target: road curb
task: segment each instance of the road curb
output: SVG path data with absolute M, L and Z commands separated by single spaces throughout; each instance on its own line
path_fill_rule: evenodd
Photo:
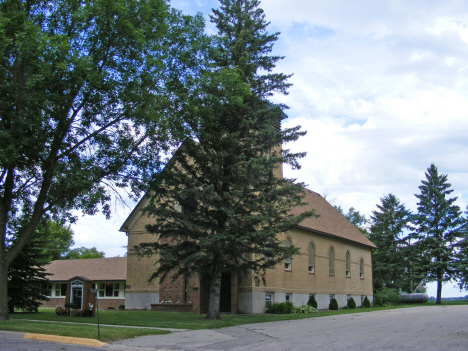
M 77 344 L 79 345 L 90 346 L 101 347 L 107 344 L 106 343 L 93 339 L 81 338 L 61 336 L 41 334 L 25 333 L 23 339 L 31 339 L 43 341 L 49 341 L 63 343 Z

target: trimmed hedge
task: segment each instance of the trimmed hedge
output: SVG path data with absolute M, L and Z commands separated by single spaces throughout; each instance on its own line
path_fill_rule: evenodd
M 353 298 L 354 297 L 350 297 L 347 302 L 347 307 L 351 309 L 355 309 L 356 308 L 356 304 Z
M 362 307 L 369 308 L 371 307 L 371 305 L 370 301 L 366 295 L 362 303 Z
M 316 309 L 317 309 L 318 304 L 317 303 L 316 298 L 315 300 L 315 295 L 311 295 L 308 300 L 307 305 L 308 305 Z
M 294 308 L 293 304 L 291 302 L 287 301 L 287 302 L 278 303 L 274 303 L 269 306 L 266 311 L 266 313 L 271 314 L 289 314 L 293 312 L 293 308 Z
M 329 305 L 329 309 L 332 310 L 338 310 L 338 303 L 336 299 L 334 298 L 332 298 Z

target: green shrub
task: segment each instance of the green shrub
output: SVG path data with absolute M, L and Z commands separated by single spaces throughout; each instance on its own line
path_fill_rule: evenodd
M 317 309 L 309 305 L 302 305 L 304 306 L 297 307 L 293 307 L 292 313 L 303 313 L 305 314 L 316 313 L 318 312 Z
M 119 305 L 118 309 L 121 310 L 125 310 L 125 305 Z
M 292 303 L 288 301 L 287 302 L 277 303 L 272 304 L 267 308 L 266 313 L 273 314 L 288 314 L 292 313 L 294 307 Z
M 73 311 L 73 317 L 82 317 L 83 315 L 83 311 L 78 309 L 77 309 Z
M 347 302 L 347 307 L 351 309 L 355 309 L 356 307 L 356 303 L 353 298 L 354 297 L 350 297 Z
M 318 304 L 317 303 L 316 298 L 315 300 L 315 295 L 311 295 L 308 300 L 307 305 L 308 305 L 316 309 L 317 309 Z
M 329 309 L 332 310 L 338 310 L 338 303 L 336 299 L 334 298 L 332 298 L 329 305 Z
M 369 300 L 367 296 L 366 295 L 362 303 L 362 306 L 366 308 L 370 308 L 371 306 L 370 300 Z
M 385 287 L 384 287 L 380 289 L 374 294 L 374 305 L 378 306 L 382 306 L 397 305 L 401 303 L 401 298 L 400 294 L 398 290 Z

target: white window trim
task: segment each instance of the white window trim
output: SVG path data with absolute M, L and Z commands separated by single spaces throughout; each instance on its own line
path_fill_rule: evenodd
M 101 299 L 124 299 L 125 297 L 125 292 L 124 294 L 125 286 L 125 282 L 119 281 L 97 281 L 93 283 L 97 290 L 98 298 Z M 112 296 L 106 296 L 106 284 L 112 284 Z M 118 285 L 118 289 L 114 288 L 117 283 Z M 115 294 L 116 291 L 118 291 L 118 295 L 116 297 Z M 100 288 L 103 283 L 104 288 Z M 101 296 L 101 291 L 102 293 L 103 296 Z

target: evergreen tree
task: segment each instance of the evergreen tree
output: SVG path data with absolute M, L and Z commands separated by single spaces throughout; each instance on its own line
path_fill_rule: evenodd
M 416 271 L 413 264 L 416 259 L 411 259 L 412 255 L 411 245 L 405 236 L 404 231 L 410 229 L 410 223 L 412 215 L 399 200 L 395 195 L 390 194 L 381 199 L 381 204 L 377 205 L 378 210 L 372 212 L 371 218 L 370 239 L 377 247 L 373 253 L 374 288 L 379 289 L 385 286 L 391 288 L 401 289 L 405 291 L 411 290 L 410 286 L 413 279 L 415 279 L 414 274 L 411 274 L 410 269 Z
M 352 224 L 364 235 L 369 238 L 369 233 L 366 227 L 368 220 L 365 216 L 366 215 L 361 215 L 359 211 L 357 211 L 354 207 L 350 207 L 347 213 L 344 213 L 344 210 L 340 207 L 342 206 L 335 206 L 333 207 L 337 210 Z
M 193 126 L 194 140 L 186 140 L 163 171 L 156 175 L 152 187 L 153 196 L 147 211 L 154 219 L 155 224 L 147 227 L 151 232 L 157 234 L 157 241 L 140 245 L 139 254 L 159 253 L 158 268 L 151 278 L 163 278 L 195 273 L 207 275 L 211 284 L 207 319 L 219 319 L 221 273 L 226 270 L 236 273 L 252 272 L 262 278 L 266 269 L 297 253 L 295 246 L 285 247 L 277 235 L 293 228 L 305 218 L 314 215 L 310 211 L 298 216 L 290 215 L 291 208 L 303 205 L 303 186 L 292 179 L 283 179 L 281 175 L 282 164 L 286 163 L 298 168 L 298 160 L 303 154 L 293 154 L 281 148 L 283 142 L 293 141 L 303 134 L 298 127 L 281 131 L 279 126 L 285 106 L 272 104 L 267 98 L 274 93 L 286 93 L 288 75 L 270 72 L 281 57 L 269 55 L 279 33 L 269 35 L 265 31 L 268 24 L 257 0 L 221 0 L 221 8 L 214 11 L 211 19 L 218 29 L 217 46 L 212 55 L 212 70 L 205 74 L 195 112 L 201 125 Z
M 441 174 L 440 176 L 436 167 L 432 164 L 427 170 L 425 174 L 426 178 L 419 187 L 421 193 L 414 195 L 419 199 L 418 206 L 418 211 L 415 222 L 416 228 L 414 235 L 419 241 L 424 250 L 423 255 L 427 257 L 427 262 L 424 268 L 426 276 L 425 281 L 437 281 L 437 295 L 436 304 L 441 304 L 442 283 L 456 278 L 457 268 L 457 254 L 459 250 L 460 241 L 465 234 L 465 228 L 466 222 L 462 215 L 459 206 L 455 205 L 456 197 L 452 198 L 447 198 L 453 191 L 447 180 L 447 175 Z
M 463 239 L 459 243 L 459 249 L 458 249 L 456 265 L 457 269 L 457 278 L 459 285 L 460 289 L 468 290 L 468 223 L 468 206 L 465 212 L 466 218 L 465 216 L 465 220 L 466 226 L 465 224 L 463 235 Z
M 43 267 L 49 261 L 46 252 L 42 249 L 47 243 L 40 234 L 35 233 L 33 239 L 28 242 L 17 258 L 9 268 L 8 277 L 8 309 L 10 313 L 14 313 L 14 308 L 29 312 L 37 312 L 38 308 L 41 304 L 41 301 L 48 301 L 44 287 L 48 285 L 47 275 Z

